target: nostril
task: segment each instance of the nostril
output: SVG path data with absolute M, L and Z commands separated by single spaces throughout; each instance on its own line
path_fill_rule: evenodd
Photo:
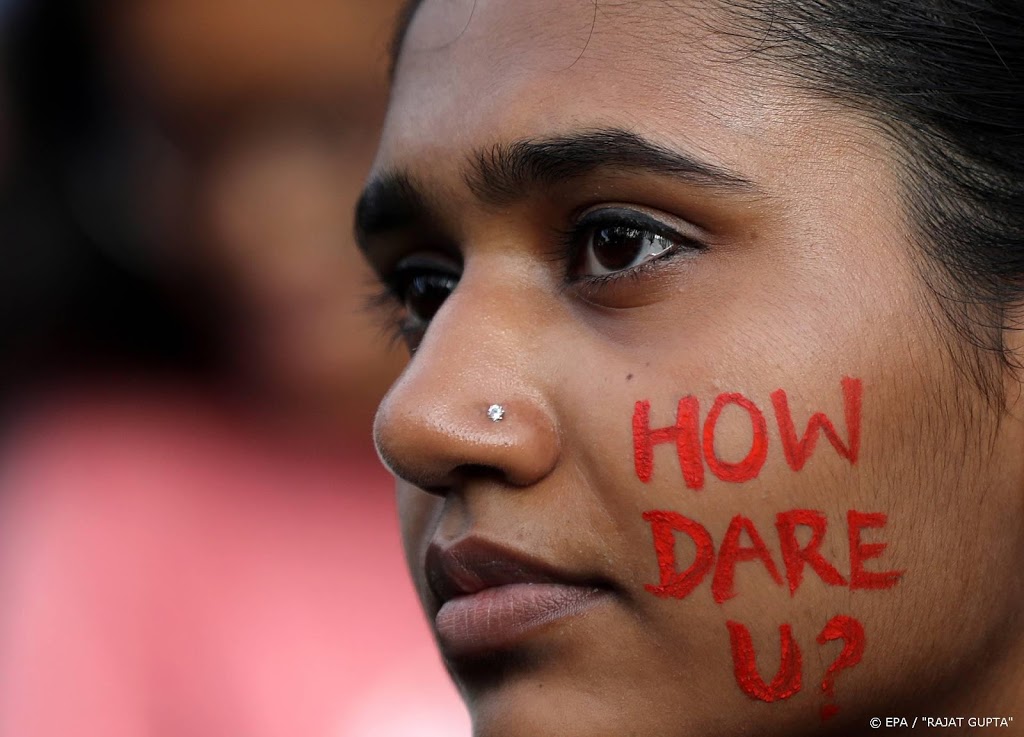
M 452 486 L 450 485 L 430 485 L 428 486 L 418 486 L 416 487 L 427 493 L 442 497 L 446 496 L 450 493 Z
M 509 484 L 508 474 L 501 469 L 495 466 L 485 464 L 467 463 L 457 467 L 454 472 L 454 476 L 461 481 L 472 480 L 485 480 L 496 481 L 505 484 Z
M 486 464 L 469 463 L 460 465 L 454 468 L 445 476 L 444 480 L 439 482 L 436 477 L 416 476 L 407 472 L 403 473 L 399 476 L 408 483 L 425 492 L 436 496 L 445 497 L 457 490 L 475 482 L 492 482 L 495 486 L 516 487 L 524 484 L 518 483 L 499 467 Z

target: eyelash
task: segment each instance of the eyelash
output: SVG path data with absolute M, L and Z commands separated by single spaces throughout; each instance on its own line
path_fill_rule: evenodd
M 406 291 L 416 278 L 428 272 L 437 275 L 442 275 L 443 271 L 439 269 L 422 268 L 417 272 L 414 268 L 407 266 L 375 279 L 365 305 L 366 309 L 377 319 L 390 348 L 404 341 L 409 347 L 411 352 L 415 352 L 416 347 L 429 322 L 420 321 L 408 311 L 406 303 Z
M 403 342 L 412 347 L 411 339 L 413 335 L 410 329 L 409 317 L 402 302 L 389 285 L 376 278 L 366 294 L 364 304 L 364 311 L 370 315 L 372 321 L 378 325 L 381 337 L 385 340 L 388 349 L 393 349 Z
M 610 284 L 627 280 L 641 280 L 649 273 L 661 267 L 662 263 L 692 250 L 706 250 L 706 245 L 694 237 L 685 235 L 659 221 L 655 218 L 628 208 L 605 208 L 584 214 L 576 219 L 568 229 L 555 229 L 555 236 L 559 244 L 558 250 L 552 254 L 554 261 L 563 261 L 568 265 L 565 280 L 566 285 L 591 294 Z M 663 252 L 632 267 L 602 275 L 572 275 L 569 271 L 574 264 L 578 264 L 591 238 L 602 228 L 615 228 L 626 227 L 656 236 L 672 242 L 672 246 Z
M 550 253 L 549 261 L 565 264 L 564 287 L 579 289 L 585 298 L 593 296 L 609 285 L 626 280 L 642 280 L 645 276 L 661 267 L 662 263 L 689 252 L 705 250 L 707 245 L 693 236 L 685 235 L 647 215 L 628 208 L 605 208 L 577 216 L 567 229 L 555 228 L 552 234 L 557 245 Z M 662 252 L 632 267 L 602 275 L 574 275 L 570 272 L 579 262 L 590 240 L 600 228 L 627 227 L 671 241 L 673 245 Z M 429 274 L 443 275 L 443 269 L 423 267 L 417 270 L 411 264 L 379 276 L 375 291 L 368 300 L 368 308 L 376 314 L 386 330 L 391 345 L 404 341 L 413 353 L 430 322 L 418 319 L 409 312 L 406 303 L 406 291 L 417 276 Z

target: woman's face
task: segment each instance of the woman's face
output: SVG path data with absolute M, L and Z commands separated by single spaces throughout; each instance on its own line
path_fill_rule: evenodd
M 406 37 L 379 155 L 359 215 L 363 247 L 395 295 L 413 358 L 379 409 L 375 430 L 379 451 L 396 475 L 408 564 L 447 663 L 468 701 L 478 735 L 779 734 L 864 728 L 871 716 L 915 715 L 920 702 L 1013 711 L 995 684 L 1019 683 L 1020 635 L 1009 626 L 1022 600 L 1021 574 L 1024 461 L 1018 407 L 993 409 L 955 363 L 968 360 L 921 275 L 927 270 L 909 234 L 890 148 L 862 119 L 778 82 L 752 53 L 755 41 L 723 34 L 728 20 L 711 7 L 528 0 L 516 3 L 426 0 Z M 505 410 L 499 422 L 487 416 L 494 403 Z

